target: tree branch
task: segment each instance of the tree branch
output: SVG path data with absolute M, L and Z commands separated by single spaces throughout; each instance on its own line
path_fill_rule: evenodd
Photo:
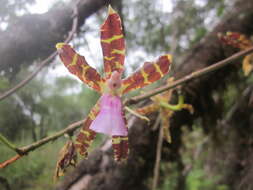
M 14 151 L 17 152 L 17 147 L 12 143 L 5 137 L 1 134 L 0 135 L 0 141 L 4 144 L 9 148 Z
M 56 57 L 57 53 L 57 51 L 54 51 L 52 54 L 43 61 L 41 63 L 35 71 L 33 72 L 22 81 L 18 83 L 18 84 L 0 95 L 0 101 L 11 95 L 18 90 L 23 87 L 30 81 L 46 66 Z M 77 7 L 79 2 L 77 2 L 73 9 L 73 22 L 71 31 L 70 31 L 68 36 L 64 42 L 66 43 L 70 42 L 74 35 L 77 29 L 78 21 L 78 11 Z
M 0 164 L 0 169 L 3 168 L 4 168 L 9 165 L 11 164 L 22 157 L 23 156 L 18 154 L 9 159 L 1 163 Z
M 26 155 L 30 152 L 36 149 L 49 142 L 53 141 L 67 133 L 71 133 L 80 127 L 80 125 L 86 120 L 82 120 L 78 121 L 69 125 L 68 127 L 63 130 L 60 131 L 51 136 L 44 138 L 38 141 L 24 147 L 20 148 L 16 148 L 15 151 L 19 154 L 1 163 L 0 164 L 0 168 L 3 168 L 14 162 L 19 159 L 24 155 Z M 20 151 L 17 151 L 18 150 Z
M 192 80 L 200 77 L 210 73 L 219 69 L 231 63 L 236 60 L 253 52 L 253 47 L 248 49 L 247 50 L 241 51 L 227 58 L 212 65 L 199 70 L 185 76 L 180 79 L 179 79 L 175 81 L 171 83 L 173 84 L 168 84 L 162 87 L 156 89 L 152 91 L 146 93 L 142 95 L 136 96 L 130 99 L 127 99 L 124 104 L 127 105 L 133 104 L 145 99 L 153 96 L 163 92 L 167 90 L 171 89 L 179 85 L 183 84 Z

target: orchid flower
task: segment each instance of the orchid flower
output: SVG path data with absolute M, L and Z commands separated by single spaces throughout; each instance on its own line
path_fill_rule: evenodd
M 144 66 L 125 79 L 121 79 L 124 68 L 125 50 L 125 43 L 120 18 L 118 14 L 109 6 L 108 14 L 107 18 L 101 27 L 101 43 L 103 54 L 105 76 L 103 77 L 93 68 L 89 66 L 84 57 L 75 52 L 70 45 L 63 43 L 58 43 L 56 47 L 59 53 L 60 58 L 69 71 L 89 86 L 102 95 L 96 104 L 91 110 L 87 117 L 81 130 L 76 139 L 75 146 L 81 155 L 88 156 L 88 148 L 95 137 L 97 133 L 103 133 L 112 136 L 112 146 L 114 150 L 114 159 L 117 161 L 121 161 L 127 158 L 129 153 L 128 142 L 128 130 L 125 117 L 124 116 L 123 106 L 121 98 L 123 94 L 139 88 L 141 88 L 158 80 L 168 73 L 172 58 L 169 54 L 159 57 L 157 61 L 144 63 Z
M 192 115 L 194 111 L 192 105 L 184 103 L 184 99 L 183 95 L 179 95 L 178 99 L 178 103 L 176 105 L 172 105 L 168 103 L 172 98 L 172 94 L 174 90 L 175 89 L 171 89 L 161 94 L 159 94 L 151 98 L 153 102 L 150 104 L 140 108 L 138 108 L 134 111 L 142 115 L 147 115 L 154 112 L 159 112 L 159 113 L 161 117 L 161 127 L 163 128 L 163 132 L 165 140 L 169 143 L 171 143 L 172 142 L 170 132 L 170 124 L 169 120 L 173 115 L 175 111 L 180 111 L 184 109 L 188 110 Z M 169 83 L 173 82 L 174 78 L 172 77 L 167 79 L 167 83 Z
M 60 150 L 59 154 L 59 158 L 57 162 L 55 171 L 54 180 L 57 181 L 57 179 L 61 176 L 63 176 L 66 171 L 66 169 L 70 166 L 71 166 L 75 167 L 77 162 L 77 155 L 74 143 L 73 144 L 72 140 L 68 140 L 61 150 Z
M 236 32 L 226 32 L 226 34 L 224 35 L 219 33 L 218 36 L 221 41 L 226 44 L 232 46 L 241 50 L 245 50 L 249 48 L 253 47 L 253 41 L 248 38 L 244 35 L 240 33 Z M 250 54 L 244 57 L 242 64 L 242 68 L 245 76 L 247 76 L 252 72 L 253 68 L 253 54 Z

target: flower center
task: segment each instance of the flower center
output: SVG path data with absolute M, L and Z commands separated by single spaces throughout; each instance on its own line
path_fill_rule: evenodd
M 111 75 L 110 79 L 107 80 L 107 84 L 111 93 L 114 95 L 118 95 L 118 92 L 117 91 L 121 86 L 122 81 L 121 78 L 122 73 L 120 73 L 117 71 L 113 71 L 112 75 Z

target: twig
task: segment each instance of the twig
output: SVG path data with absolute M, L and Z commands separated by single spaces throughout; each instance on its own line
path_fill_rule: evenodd
M 146 93 L 143 95 L 136 96 L 132 98 L 128 99 L 124 102 L 125 105 L 129 105 L 145 99 L 158 94 L 175 87 L 179 85 L 183 84 L 192 80 L 200 77 L 217 70 L 242 57 L 247 55 L 253 52 L 253 47 L 246 50 L 242 51 L 241 51 L 227 58 L 212 65 L 199 70 L 191 73 L 182 78 L 175 81 L 170 84 L 169 84 Z
M 53 135 L 42 139 L 25 147 L 21 148 L 23 151 L 23 152 L 27 153 L 34 150 L 35 149 L 47 143 L 48 142 L 55 140 L 61 136 L 65 134 L 71 133 L 80 127 L 80 125 L 84 123 L 85 120 L 81 120 L 71 124 L 66 128 L 65 129 L 58 132 Z
M 148 122 L 149 124 L 150 120 L 150 119 L 145 116 L 142 115 L 133 110 L 127 106 L 125 106 L 124 109 L 133 115 L 134 115 L 139 118 Z
M 5 137 L 1 134 L 0 135 L 0 142 L 1 142 L 7 146 L 9 148 L 16 152 L 17 152 L 21 151 L 12 143 Z
M 161 159 L 161 155 L 163 140 L 163 128 L 161 125 L 159 131 L 159 135 L 158 139 L 157 144 L 156 159 L 154 169 L 154 175 L 152 185 L 152 190 L 156 190 L 159 178 L 160 163 Z
M 82 120 L 71 124 L 66 128 L 65 129 L 58 132 L 53 135 L 42 139 L 36 142 L 24 147 L 18 149 L 19 151 L 20 149 L 22 153 L 20 153 L 16 151 L 18 154 L 15 156 L 1 163 L 0 164 L 0 168 L 3 168 L 19 159 L 20 158 L 24 155 L 26 155 L 30 152 L 34 150 L 51 141 L 55 140 L 65 134 L 71 133 L 73 132 L 80 127 L 80 125 L 86 120 Z
M 0 168 L 4 168 L 10 164 L 14 162 L 23 156 L 20 155 L 18 154 L 13 157 L 1 163 L 0 164 Z
M 29 82 L 47 65 L 55 58 L 58 53 L 56 52 L 58 51 L 54 51 L 50 56 L 43 60 L 36 70 L 30 74 L 30 75 L 20 82 L 15 86 L 5 92 L 0 95 L 0 101 L 11 95 L 19 89 L 26 85 Z M 67 43 L 72 39 L 77 29 L 78 23 L 78 12 L 77 5 L 79 1 L 78 1 L 76 5 L 73 9 L 73 22 L 71 31 L 70 31 L 68 36 L 64 42 Z

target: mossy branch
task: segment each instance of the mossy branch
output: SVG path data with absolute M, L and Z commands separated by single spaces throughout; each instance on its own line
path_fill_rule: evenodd
M 17 146 L 12 143 L 5 137 L 1 134 L 0 135 L 0 142 L 1 142 L 9 148 L 16 152 L 19 152 L 20 150 L 16 147 Z
M 2 136 L 3 138 L 5 143 L 4 144 L 10 148 L 18 153 L 18 154 L 11 158 L 1 163 L 0 164 L 0 168 L 3 168 L 12 163 L 20 158 L 24 155 L 26 155 L 30 152 L 36 149 L 49 142 L 53 141 L 62 136 L 65 134 L 71 133 L 77 129 L 80 128 L 81 124 L 86 120 L 82 120 L 71 124 L 66 128 L 65 129 L 58 132 L 51 136 L 47 137 L 44 138 L 38 141 L 26 146 L 20 148 L 16 148 L 16 146 L 10 143 L 6 138 Z M 1 137 L 0 140 L 3 142 Z

